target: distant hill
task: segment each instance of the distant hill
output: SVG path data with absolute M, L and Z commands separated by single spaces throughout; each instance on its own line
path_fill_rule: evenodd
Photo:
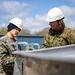
M 49 27 L 47 27 L 43 29 L 42 32 L 47 33 L 49 29 Z
M 37 36 L 35 35 L 40 36 L 44 36 L 48 31 L 49 27 L 47 27 L 42 30 L 38 32 L 36 32 L 33 34 L 32 34 L 26 29 L 22 29 L 22 31 L 18 34 L 21 35 L 27 36 L 25 35 L 33 36 L 33 35 Z M 7 32 L 7 28 L 6 27 L 2 27 L 1 29 L 0 27 L 0 35 L 5 35 Z
M 47 31 L 48 33 L 49 27 L 47 27 L 45 28 L 44 29 L 40 31 L 35 33 L 35 35 L 46 35 Z

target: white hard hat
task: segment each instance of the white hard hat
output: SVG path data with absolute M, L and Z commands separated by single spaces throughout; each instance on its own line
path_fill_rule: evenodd
M 20 29 L 22 30 L 23 23 L 21 19 L 19 18 L 14 18 L 9 21 L 9 22 L 16 26 Z
M 62 12 L 59 8 L 51 8 L 53 9 L 49 10 L 46 20 L 46 21 L 51 22 L 65 18 L 64 17 L 64 16 Z

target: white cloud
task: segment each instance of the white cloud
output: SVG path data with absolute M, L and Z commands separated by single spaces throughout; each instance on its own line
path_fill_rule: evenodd
M 2 27 L 6 27 L 7 25 L 5 23 L 0 26 Z
M 71 20 L 70 18 L 66 18 L 65 20 L 65 24 L 67 27 L 72 29 L 75 30 L 75 21 Z
M 5 19 L 9 19 L 14 17 L 18 17 L 22 18 L 27 16 L 31 9 L 30 10 L 31 5 L 29 4 L 16 1 L 3 1 L 1 2 L 0 3 L 0 10 L 2 13 L 0 16 L 1 18 Z M 2 16 L 2 14 L 3 14 L 3 15 Z
M 71 2 L 75 3 L 75 0 L 70 0 Z
M 75 14 L 75 7 L 71 7 L 64 5 L 60 7 L 63 12 L 65 16 L 74 16 Z
M 75 15 L 75 7 L 72 7 L 64 5 L 59 7 L 63 12 L 65 16 L 64 22 L 65 20 L 65 25 L 70 28 L 75 30 L 75 21 L 73 21 L 73 19 Z
M 46 16 L 45 14 L 41 15 L 35 15 L 35 17 L 34 18 L 30 17 L 25 19 L 24 22 L 24 28 L 27 28 L 30 32 L 31 30 L 31 33 L 37 32 L 41 30 L 46 27 L 48 27 L 48 25 L 46 21 L 45 22 Z

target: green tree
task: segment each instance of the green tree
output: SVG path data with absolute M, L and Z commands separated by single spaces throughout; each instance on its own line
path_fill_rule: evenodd
M 2 35 L 7 33 L 7 28 L 6 27 L 2 27 L 0 30 L 0 34 Z
M 27 35 L 31 35 L 31 34 L 28 30 L 24 29 L 23 28 L 19 34 L 20 35 L 25 35 L 23 36 Z

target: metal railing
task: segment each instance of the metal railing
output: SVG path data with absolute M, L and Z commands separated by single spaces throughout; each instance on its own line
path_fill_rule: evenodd
M 22 56 L 16 55 L 15 56 L 16 60 L 15 60 L 14 73 L 13 75 L 26 75 L 26 71 L 25 73 L 26 70 L 25 69 L 25 62 L 24 64 L 25 61 Z M 24 49 L 24 51 L 29 51 L 31 49 L 29 48 L 34 48 L 34 46 L 37 46 L 39 50 L 40 49 L 40 45 L 37 43 L 32 43 L 28 44 L 27 42 L 11 42 L 13 43 L 8 43 L 6 44 L 10 46 L 11 45 L 15 45 L 16 47 L 16 51 L 19 51 L 18 45 L 23 45 L 27 48 Z

